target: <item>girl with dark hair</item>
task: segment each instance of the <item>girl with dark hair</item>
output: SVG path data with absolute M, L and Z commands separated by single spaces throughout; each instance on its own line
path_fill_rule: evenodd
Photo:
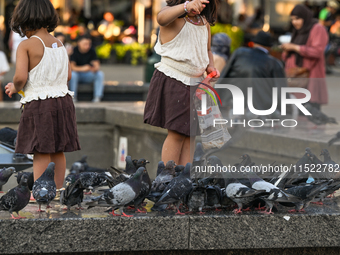
M 66 50 L 62 43 L 50 34 L 58 24 L 58 16 L 53 6 L 49 0 L 20 0 L 14 11 L 11 22 L 11 26 L 13 30 L 28 39 L 20 43 L 17 50 L 16 70 L 12 82 L 5 85 L 6 93 L 10 98 L 15 93 L 20 93 L 22 97 L 20 101 L 24 107 L 22 113 L 17 134 L 16 153 L 34 154 L 33 164 L 34 178 L 38 179 L 45 170 L 50 162 L 55 162 L 55 180 L 57 188 L 62 188 L 66 167 L 66 161 L 64 153 L 80 149 L 77 132 L 75 110 L 72 98 L 73 92 L 69 91 L 67 83 L 71 76 L 71 71 Z
M 162 161 L 167 162 L 173 159 L 177 164 L 184 165 L 193 160 L 193 154 L 194 150 L 189 149 L 194 147 L 195 137 L 199 132 L 196 111 L 190 119 L 190 114 L 194 109 L 192 97 L 197 87 L 197 82 L 192 82 L 192 77 L 197 81 L 202 81 L 204 73 L 210 74 L 214 71 L 217 71 L 216 79 L 220 76 L 219 71 L 214 67 L 213 56 L 211 49 L 211 43 L 210 25 L 214 24 L 216 20 L 217 0 L 194 0 L 190 1 L 178 0 L 168 0 L 167 5 L 158 13 L 157 20 L 160 26 L 160 30 L 157 42 L 155 46 L 155 52 L 161 56 L 161 61 L 155 64 L 156 69 L 151 80 L 144 115 L 144 122 L 151 125 L 164 128 L 168 130 L 168 134 L 162 149 Z
M 313 18 L 313 12 L 303 5 L 296 5 L 292 11 L 290 16 L 293 29 L 292 37 L 290 43 L 282 44 L 283 51 L 283 59 L 285 62 L 285 67 L 286 71 L 291 68 L 296 67 L 306 67 L 309 71 L 309 82 L 307 88 L 311 93 L 310 103 L 315 107 L 319 109 L 321 104 L 328 104 L 328 95 L 325 77 L 326 76 L 325 69 L 325 59 L 324 52 L 328 42 L 328 34 L 324 26 L 318 23 L 318 20 Z M 301 94 L 295 94 L 296 98 L 305 97 Z

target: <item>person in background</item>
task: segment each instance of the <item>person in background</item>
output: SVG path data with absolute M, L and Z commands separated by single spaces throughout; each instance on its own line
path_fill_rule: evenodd
M 12 31 L 11 30 L 9 41 L 9 48 L 11 51 L 11 63 L 14 64 L 16 63 L 16 54 L 18 46 L 21 42 L 27 39 L 27 37 L 26 36 L 22 37 L 19 34 Z
M 309 69 L 309 82 L 307 88 L 311 93 L 311 98 L 309 102 L 315 107 L 320 110 L 320 105 L 328 103 L 328 95 L 325 77 L 326 76 L 325 67 L 325 57 L 324 52 L 328 42 L 328 34 L 324 26 L 318 23 L 318 19 L 313 19 L 313 14 L 305 5 L 296 5 L 290 15 L 293 28 L 291 42 L 282 44 L 283 53 L 282 58 L 285 62 L 285 66 L 286 72 L 289 68 L 298 67 L 304 67 Z M 306 97 L 302 94 L 294 94 L 297 98 Z
M 247 99 L 248 86 L 253 88 L 253 105 L 256 110 L 267 110 L 271 108 L 272 104 L 272 88 L 274 87 L 278 88 L 278 110 L 280 110 L 280 92 L 281 88 L 286 86 L 284 69 L 282 63 L 278 60 L 270 55 L 269 52 L 273 44 L 271 35 L 260 30 L 252 41 L 254 44 L 253 48 L 243 47 L 238 48 L 232 55 L 227 65 L 227 69 L 223 78 L 228 78 L 228 84 L 232 84 L 240 88 Z M 216 89 L 221 98 L 223 107 L 225 108 L 232 107 L 232 96 L 228 89 Z M 247 103 L 245 99 L 245 109 Z
M 0 101 L 3 101 L 3 94 L 2 83 L 4 76 L 10 69 L 10 67 L 8 63 L 7 58 L 4 52 L 1 43 L 0 45 Z
M 69 83 L 70 89 L 72 91 L 74 91 L 74 101 L 77 101 L 77 91 L 79 83 L 94 83 L 94 96 L 92 102 L 100 102 L 103 96 L 104 84 L 104 73 L 100 69 L 100 61 L 99 61 L 95 51 L 92 47 L 92 42 L 90 36 L 85 35 L 78 38 L 77 46 L 74 49 L 73 53 L 70 57 L 71 66 L 72 72 L 72 77 Z
M 218 33 L 212 36 L 212 40 L 211 45 L 211 50 L 213 54 L 215 69 L 216 67 L 219 71 L 221 73 L 225 66 L 230 56 L 231 39 L 230 38 L 226 33 Z
M 71 56 L 73 52 L 73 48 L 71 44 L 66 42 L 66 38 L 64 34 L 59 32 L 55 32 L 54 35 L 55 37 L 63 43 L 67 51 L 69 57 L 70 56 Z
M 340 6 L 339 2 L 336 0 L 330 0 L 327 2 L 327 6 L 320 11 L 319 16 L 319 21 L 321 25 L 325 26 L 328 32 L 329 32 L 330 28 L 333 24 L 335 22 L 335 18 L 334 16 Z

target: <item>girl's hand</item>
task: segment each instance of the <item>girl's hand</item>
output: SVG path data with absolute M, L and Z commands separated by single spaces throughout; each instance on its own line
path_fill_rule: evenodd
M 190 1 L 187 5 L 187 9 L 189 13 L 198 14 L 200 14 L 206 6 L 205 3 L 207 4 L 210 2 L 206 0 L 192 0 L 194 1 Z
M 219 70 L 214 67 L 208 66 L 206 70 L 206 71 L 208 75 L 212 72 L 216 71 L 216 73 L 217 73 L 215 77 L 212 78 L 219 78 L 220 77 L 220 73 Z
M 15 93 L 18 93 L 17 89 L 15 88 L 14 83 L 8 83 L 5 87 L 5 93 L 11 98 L 13 97 L 11 96 Z

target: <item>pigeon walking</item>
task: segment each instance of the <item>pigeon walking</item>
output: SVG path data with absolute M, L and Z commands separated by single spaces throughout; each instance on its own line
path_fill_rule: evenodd
M 19 211 L 26 207 L 26 206 L 29 202 L 30 196 L 30 192 L 28 188 L 27 181 L 28 181 L 26 175 L 22 176 L 22 177 L 18 186 L 8 191 L 5 195 L 0 198 L 0 210 L 5 210 L 10 212 L 12 218 L 15 219 L 26 218 L 19 215 Z M 13 212 L 16 212 L 18 216 L 16 218 L 13 214 Z
M 126 215 L 123 210 L 124 206 L 128 205 L 135 199 L 139 196 L 142 188 L 142 181 L 143 175 L 146 171 L 144 167 L 140 167 L 133 176 L 124 182 L 117 185 L 112 188 L 108 191 L 107 191 L 102 195 L 94 199 L 92 203 L 86 203 L 92 207 L 96 201 L 100 201 L 104 198 L 107 204 L 102 206 L 111 206 L 111 210 L 110 214 L 114 216 L 132 217 L 132 215 Z M 120 209 L 121 214 L 115 214 L 113 210 Z
M 54 179 L 55 162 L 51 162 L 46 169 L 42 175 L 35 181 L 33 185 L 32 192 L 34 199 L 38 202 L 39 206 L 38 212 L 43 212 L 43 210 L 41 210 L 41 204 L 47 204 L 46 208 L 50 208 L 49 203 L 55 198 L 56 194 L 56 185 Z
M 162 192 L 170 182 L 175 176 L 175 169 L 176 163 L 172 160 L 171 160 L 167 162 L 166 165 L 163 170 L 155 179 L 152 183 L 151 191 L 154 192 Z
M 179 205 L 182 200 L 188 195 L 192 188 L 192 182 L 190 177 L 191 163 L 187 163 L 183 172 L 177 177 L 171 180 L 167 187 L 163 192 L 162 195 L 157 203 L 155 203 L 155 206 L 158 206 L 162 204 L 166 204 L 177 203 L 176 207 L 177 207 L 177 214 L 183 215 L 184 213 L 179 212 Z

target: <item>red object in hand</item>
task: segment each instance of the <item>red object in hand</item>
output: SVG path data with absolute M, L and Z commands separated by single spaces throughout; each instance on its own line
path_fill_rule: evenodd
M 212 72 L 208 75 L 206 77 L 201 83 L 198 87 L 199 88 L 203 88 L 208 89 L 207 87 L 202 84 L 205 84 L 210 85 L 210 80 L 216 76 L 218 72 L 214 71 Z M 206 93 L 204 92 L 206 91 L 200 90 L 202 89 L 197 89 L 196 92 L 196 97 L 198 97 L 201 101 L 201 95 Z

